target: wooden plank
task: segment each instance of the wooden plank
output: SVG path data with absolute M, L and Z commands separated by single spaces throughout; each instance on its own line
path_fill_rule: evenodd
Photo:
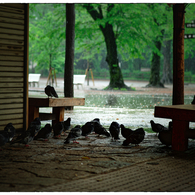
M 7 23 L 1 23 L 0 21 L 0 27 L 11 29 L 13 29 L 24 30 L 24 25 L 13 24 Z M 9 32 L 9 31 L 8 30 L 8 32 Z
M 23 118 L 19 119 L 12 119 L 4 120 L 0 120 L 0 125 L 5 127 L 8 123 L 12 123 L 14 126 L 14 128 L 16 124 L 22 124 L 23 122 Z
M 1 60 L 5 61 L 3 60 L 11 61 L 24 61 L 24 57 L 12 56 L 13 57 L 7 56 L 3 55 L 5 56 L 1 55 L 0 58 L 0 60 Z
M 20 41 L 16 40 L 10 39 L 12 40 L 6 39 L 1 39 L 1 35 L 0 37 L 0 44 L 5 44 L 17 46 L 21 46 L 24 45 L 24 41 L 22 40 L 18 40 Z
M 15 77 L 13 76 L 18 77 L 23 77 L 24 73 L 22 72 L 0 72 L 0 76 L 3 77 Z
M 6 35 L 6 33 L 14 35 L 22 35 L 23 36 L 24 35 L 24 31 L 23 30 L 19 30 L 4 28 L 0 28 L 0 31 L 1 33 L 5 33 Z
M 5 104 L 18 103 L 23 103 L 23 98 L 14 98 L 12 99 L 0 99 L 0 104 Z
M 14 114 L 2 115 L 0 116 L 1 120 L 14 119 L 16 119 L 23 118 L 23 114 L 20 114 L 16 113 L 18 114 Z
M 24 67 L 11 67 L 11 68 L 8 66 L 1 66 L 0 64 L 0 71 L 9 72 L 23 72 L 24 71 Z
M 22 108 L 23 110 L 23 104 L 19 103 L 15 103 L 13 104 L 1 104 L 0 106 L 0 110 L 4 109 L 8 109 L 12 108 L 13 109 L 18 108 Z
M 24 20 L 24 15 L 23 14 L 19 14 L 6 12 L 6 10 L 1 10 L 0 12 L 0 16 L 3 17 L 12 18 L 17 19 Z
M 10 56 L 22 56 L 23 57 L 24 56 L 24 52 L 23 51 L 19 51 L 7 50 L 0 50 L 0 54 L 3 55 Z M 12 58 L 13 57 L 11 57 L 11 58 Z
M 4 66 L 18 66 L 16 67 L 21 66 L 23 67 L 24 66 L 24 62 L 8 61 L 0 61 L 0 64 Z
M 85 105 L 85 98 L 29 98 L 29 105 L 31 105 L 39 107 L 55 107 L 72 106 L 81 106 Z
M 188 104 L 190 105 L 180 105 L 162 106 L 157 106 L 155 107 L 155 111 L 154 115 L 155 117 L 166 118 L 178 120 L 188 121 L 195 122 L 195 116 L 194 118 L 195 112 L 195 105 Z
M 21 109 L 7 109 L 1 110 L 0 108 L 0 118 L 2 115 L 9 114 L 17 114 L 15 113 L 19 114 L 23 113 L 23 108 Z
M 20 51 L 24 52 L 24 46 L 20 45 L 22 46 L 7 45 L 0 44 L 0 49 L 2 50 L 6 50 L 11 51 L 9 50 L 14 51 Z
M 0 32 L 0 39 L 8 39 L 17 40 L 19 42 L 24 40 L 24 36 L 20 35 L 4 34 L 1 34 Z
M 23 93 L 4 93 L 0 94 L 0 99 L 3 99 L 8 98 L 6 99 L 11 98 L 22 98 L 23 97 Z
M 7 88 L 12 87 L 10 88 L 17 87 L 23 87 L 24 84 L 22 83 L 0 83 L 0 87 Z
M 15 7 L 18 5 L 12 6 L 11 6 L 8 4 L 4 5 L 6 4 L 0 4 L 0 11 L 5 11 L 11 13 L 21 14 L 24 15 L 24 8 L 22 9 L 23 8 L 18 9 L 18 7 Z
M 24 80 L 24 78 L 22 77 L 0 77 L 0 82 L 23 82 Z M 0 88 L 0 92 L 19 92 L 23 92 L 23 88 L 18 89 L 20 88 L 11 88 L 13 89 L 8 88 L 8 91 L 6 89 L 2 88 Z
M 24 20 L 20 20 L 11 18 L 4 17 L 0 17 L 0 22 L 9 23 L 17 24 L 22 25 L 24 25 Z
M 4 93 L 7 92 L 5 93 L 14 92 L 18 92 L 16 93 L 20 92 L 23 93 L 24 89 L 22 88 L 0 88 L 0 93 Z M 2 78 L 1 77 L 1 79 L 2 79 Z M 22 77 L 22 79 L 23 79 L 23 78 Z
M 24 9 L 25 7 L 26 6 L 22 3 L 2 3 L 4 4 L 0 4 L 3 6 L 16 8 L 20 9 Z

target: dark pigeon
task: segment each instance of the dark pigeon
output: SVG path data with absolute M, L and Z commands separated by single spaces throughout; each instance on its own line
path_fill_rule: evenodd
M 49 85 L 48 84 L 45 88 L 45 93 L 48 97 L 48 99 L 50 95 L 51 98 L 54 97 L 58 98 L 58 95 L 55 90 L 54 87 L 53 87 Z
M 121 129 L 121 133 L 124 138 L 127 138 L 133 131 L 129 128 L 124 128 L 126 127 L 122 124 L 120 125 Z
M 170 146 L 172 143 L 172 131 L 170 130 L 164 130 L 160 132 L 159 131 L 158 138 L 161 142 L 163 144 L 167 146 Z
M 5 145 L 9 140 L 9 135 L 7 131 L 2 130 L 1 132 L 0 130 L 0 147 Z
M 124 140 L 122 145 L 126 146 L 130 144 L 130 143 L 133 144 L 137 145 L 143 141 L 145 136 L 145 132 L 143 128 L 138 128 L 138 129 L 133 131 L 126 139 L 127 140 Z
M 116 140 L 120 139 L 119 136 L 120 130 L 120 126 L 117 122 L 113 121 L 110 126 L 109 129 L 109 131 L 112 137 L 112 141 L 113 139 Z
M 6 143 L 11 141 L 13 138 L 15 134 L 15 129 L 12 124 L 13 123 L 9 123 L 5 126 L 4 130 L 0 131 L 0 147 L 5 145 Z
M 25 146 L 29 146 L 28 143 L 32 141 L 34 139 L 36 132 L 36 126 L 31 126 L 28 128 L 29 129 L 23 132 L 14 140 L 9 144 L 20 143 L 25 144 Z
M 32 129 L 33 125 L 35 128 L 35 133 L 36 135 L 39 131 L 41 127 L 41 122 L 39 117 L 36 118 L 30 123 L 28 128 Z M 28 129 L 27 128 L 27 130 L 28 130 Z
M 168 130 L 168 128 L 163 126 L 164 125 L 162 125 L 158 123 L 156 123 L 152 120 L 150 121 L 151 125 L 153 131 L 156 132 L 156 136 L 157 134 L 158 133 L 164 130 Z
M 52 130 L 52 128 L 50 124 L 46 124 L 38 133 L 34 138 L 34 140 L 43 140 L 47 141 L 47 139 L 51 136 Z
M 16 131 L 13 125 L 11 124 L 13 123 L 9 123 L 5 126 L 4 131 L 8 132 L 9 137 L 9 141 L 11 141 L 15 135 Z
M 81 131 L 82 133 L 81 126 L 79 125 L 77 125 L 73 128 L 72 128 L 69 134 L 66 139 L 65 138 L 64 144 L 67 144 L 71 142 L 69 141 L 73 141 L 73 143 L 78 143 L 80 142 L 76 142 L 76 139 L 81 136 Z
M 195 94 L 193 100 L 191 103 L 191 104 L 195 104 Z
M 68 119 L 64 121 L 64 131 L 63 129 L 64 132 L 70 129 L 71 125 L 71 118 L 69 117 Z
M 98 122 L 93 122 L 94 124 L 94 132 L 99 135 L 104 135 L 108 137 L 110 137 L 110 133 Z
M 85 123 L 82 127 L 82 134 L 81 135 L 86 137 L 87 139 L 87 137 L 90 133 L 94 131 L 94 126 L 92 122 L 89 122 Z
M 53 128 L 54 138 L 60 137 L 62 132 L 64 131 L 64 122 L 58 122 L 54 124 Z

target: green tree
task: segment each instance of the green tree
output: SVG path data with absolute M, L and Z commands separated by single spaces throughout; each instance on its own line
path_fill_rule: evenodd
M 153 18 L 155 24 L 156 22 L 156 27 L 158 31 L 158 32 L 156 35 L 154 40 L 153 41 L 156 47 L 155 51 L 154 49 L 152 54 L 151 69 L 151 73 L 149 83 L 147 86 L 148 87 L 164 87 L 164 86 L 160 81 L 160 68 L 161 48 L 165 31 L 165 26 L 167 18 L 166 17 L 166 11 L 165 6 L 169 6 L 168 5 L 160 4 L 149 4 L 148 6 L 150 11 L 151 11 Z
M 30 53 L 29 59 L 37 62 L 36 70 L 39 71 L 43 69 L 45 69 L 49 70 L 49 67 L 55 68 L 56 72 L 62 71 L 61 70 L 61 64 L 64 63 L 65 58 L 64 43 L 61 41 L 64 40 L 65 34 L 64 26 L 65 24 L 65 16 L 64 19 L 64 23 L 60 20 L 55 12 L 56 10 L 53 4 L 30 4 L 30 12 L 31 18 L 30 16 L 29 33 L 30 31 L 29 37 L 30 49 L 29 53 Z M 64 9 L 64 14 L 65 12 L 65 7 Z M 61 6 L 62 8 L 65 6 Z
M 147 8 L 146 4 L 141 4 L 137 5 L 133 4 L 83 4 L 83 6 L 91 16 L 95 22 L 98 26 L 103 35 L 106 46 L 107 52 L 106 62 L 108 63 L 110 75 L 110 81 L 109 85 L 106 89 L 121 88 L 126 88 L 130 89 L 124 83 L 122 74 L 118 62 L 118 45 L 120 51 L 124 50 L 121 52 L 121 56 L 126 56 L 123 54 L 129 53 L 128 57 L 136 57 L 141 56 L 144 48 L 151 41 L 152 35 L 151 31 L 147 31 L 149 28 L 148 23 L 151 23 L 151 15 L 146 12 L 140 11 Z M 139 25 L 141 22 L 142 26 Z

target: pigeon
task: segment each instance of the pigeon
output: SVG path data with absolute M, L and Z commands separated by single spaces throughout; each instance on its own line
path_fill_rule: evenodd
M 143 141 L 145 136 L 145 132 L 143 128 L 138 128 L 138 129 L 133 131 L 126 139 L 127 140 L 124 140 L 122 145 L 126 146 L 130 144 L 129 143 L 137 145 Z
M 81 136 L 81 131 L 82 133 L 81 126 L 79 125 L 77 125 L 73 128 L 72 128 L 69 134 L 66 139 L 65 138 L 64 144 L 67 144 L 71 142 L 69 141 L 73 141 L 73 143 L 78 143 L 80 142 L 76 142 L 76 139 Z
M 54 138 L 60 137 L 62 132 L 64 131 L 64 122 L 58 122 L 54 124 L 53 129 L 54 134 Z
M 110 126 L 109 129 L 109 131 L 112 137 L 112 141 L 113 139 L 116 140 L 120 139 L 119 136 L 120 130 L 120 126 L 117 122 L 113 121 Z
M 94 126 L 92 122 L 89 122 L 85 123 L 82 127 L 82 134 L 81 135 L 86 137 L 87 139 L 88 137 L 87 136 L 93 131 L 94 131 Z
M 30 146 L 27 144 L 32 141 L 34 139 L 36 132 L 36 126 L 34 125 L 35 126 L 30 126 L 27 130 L 23 132 L 14 140 L 9 144 L 20 143 L 25 144 L 26 147 Z
M 4 146 L 9 140 L 9 136 L 7 132 L 0 132 L 0 147 Z M 2 149 L 1 148 L 1 150 L 2 150 Z
M 121 133 L 124 138 L 126 138 L 134 131 L 128 128 L 124 128 L 126 127 L 122 124 L 120 125 L 121 129 Z
M 0 147 L 5 145 L 9 140 L 9 136 L 8 131 L 2 130 L 0 132 Z
M 159 132 L 164 130 L 168 130 L 168 128 L 167 128 L 162 125 L 158 123 L 156 123 L 152 120 L 150 121 L 151 125 L 153 131 L 156 132 L 156 136 L 158 132 L 159 134 Z
M 49 85 L 48 84 L 45 88 L 45 93 L 48 97 L 48 99 L 50 95 L 51 98 L 54 97 L 58 98 L 58 96 L 54 88 L 55 87 L 53 87 Z
M 98 118 L 93 119 L 91 122 L 96 122 L 100 123 L 100 119 Z
M 172 131 L 170 130 L 164 130 L 160 132 L 159 131 L 158 138 L 160 140 L 162 144 L 166 145 L 167 147 L 171 145 L 172 143 Z
M 43 140 L 47 141 L 50 136 L 51 136 L 52 128 L 50 124 L 46 124 L 38 133 L 34 138 L 34 140 Z
M 41 122 L 39 117 L 36 118 L 30 123 L 28 128 L 30 128 L 31 130 L 32 126 L 35 126 L 35 134 L 37 134 L 41 127 Z
M 63 126 L 64 124 L 64 128 L 63 132 L 65 133 L 65 131 L 69 130 L 71 126 L 70 122 L 71 124 L 71 118 L 69 117 L 68 119 L 64 121 Z
M 9 123 L 5 126 L 4 131 L 8 132 L 9 137 L 9 141 L 13 141 L 12 140 L 15 135 L 16 130 L 15 129 L 13 125 L 11 124 L 13 123 Z
M 195 94 L 193 100 L 191 103 L 191 104 L 195 104 Z
M 0 146 L 4 146 L 7 142 L 13 141 L 12 140 L 15 134 L 15 129 L 12 124 L 13 123 L 9 123 L 5 126 L 4 130 L 0 131 Z
M 94 130 L 96 134 L 100 135 L 104 135 L 108 137 L 110 137 L 110 133 L 98 122 L 94 122 Z

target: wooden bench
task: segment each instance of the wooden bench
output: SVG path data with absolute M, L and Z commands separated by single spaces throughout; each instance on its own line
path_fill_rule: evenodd
M 64 121 L 64 107 L 67 106 L 81 106 L 85 105 L 85 98 L 29 98 L 29 123 L 35 119 L 37 117 L 39 117 L 41 121 L 48 120 L 52 120 L 52 125 L 60 121 Z M 52 107 L 52 113 L 40 113 L 39 110 L 40 107 Z
M 189 122 L 195 122 L 195 105 L 189 104 L 185 105 L 180 105 L 160 106 L 156 106 L 155 109 L 154 116 L 156 117 L 172 119 L 173 123 L 172 138 L 172 149 L 178 151 L 183 151 L 187 150 L 188 146 L 188 139 L 186 133 L 186 132 L 189 128 Z
M 77 89 L 79 89 L 79 85 L 81 85 L 83 89 L 83 83 L 84 85 L 86 75 L 73 75 L 73 84 L 76 85 L 77 85 Z
M 35 87 L 35 82 L 39 88 L 39 83 L 41 74 L 29 74 L 28 81 L 30 87 L 32 83 L 32 85 Z

